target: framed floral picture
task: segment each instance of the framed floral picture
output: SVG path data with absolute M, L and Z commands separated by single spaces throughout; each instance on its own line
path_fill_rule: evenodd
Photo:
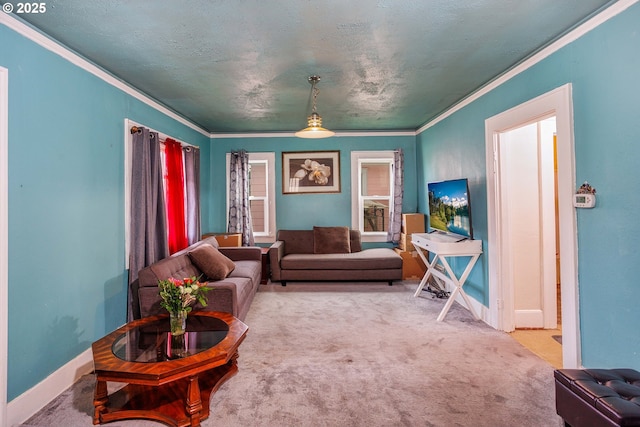
M 282 152 L 283 175 L 282 179 L 283 185 L 283 194 L 326 193 L 340 193 L 340 178 L 339 151 L 318 151 L 314 152 Z

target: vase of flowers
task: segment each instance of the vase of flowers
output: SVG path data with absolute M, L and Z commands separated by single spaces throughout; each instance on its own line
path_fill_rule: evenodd
M 170 328 L 171 334 L 175 336 L 184 334 L 186 330 L 186 326 L 187 314 L 186 310 L 181 310 L 176 312 L 170 311 Z
M 195 277 L 191 277 L 180 280 L 172 278 L 160 280 L 158 284 L 159 288 L 159 294 L 161 298 L 161 306 L 169 312 L 170 316 L 170 327 L 172 335 L 181 335 L 185 333 L 187 315 L 192 309 L 191 305 L 197 301 L 203 306 L 207 306 L 207 300 L 206 293 L 209 289 Z

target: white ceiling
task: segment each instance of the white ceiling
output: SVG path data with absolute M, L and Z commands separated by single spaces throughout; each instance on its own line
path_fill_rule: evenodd
M 290 132 L 305 127 L 310 108 L 308 75 L 320 74 L 318 109 L 328 129 L 347 131 L 415 130 L 464 97 L 616 1 L 598 0 L 205 0 L 178 1 L 174 0 L 47 0 L 45 14 L 24 14 L 19 17 L 208 131 L 221 133 Z

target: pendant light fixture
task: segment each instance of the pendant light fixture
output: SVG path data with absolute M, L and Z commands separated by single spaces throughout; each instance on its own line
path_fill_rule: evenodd
M 316 101 L 319 91 L 316 87 L 316 85 L 320 80 L 320 76 L 314 75 L 308 78 L 308 82 L 312 85 L 311 90 L 310 97 L 312 97 L 312 108 L 311 115 L 307 117 L 308 122 L 307 127 L 295 133 L 295 136 L 302 138 L 325 138 L 333 136 L 336 133 L 322 127 L 322 119 L 316 109 Z

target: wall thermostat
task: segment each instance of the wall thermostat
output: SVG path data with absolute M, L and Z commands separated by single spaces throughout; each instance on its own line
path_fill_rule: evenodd
M 595 194 L 584 193 L 582 194 L 574 194 L 574 201 L 573 205 L 577 208 L 593 208 L 596 202 L 596 198 Z

